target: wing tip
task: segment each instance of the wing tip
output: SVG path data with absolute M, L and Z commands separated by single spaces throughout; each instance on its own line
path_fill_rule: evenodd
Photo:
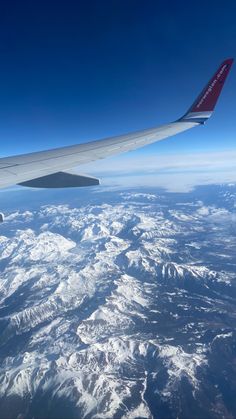
M 210 80 L 184 116 L 180 120 L 195 122 L 200 124 L 204 124 L 209 118 L 214 110 L 219 97 L 234 60 L 234 58 L 226 58 L 221 64 Z
M 234 58 L 227 58 L 227 60 L 226 58 L 222 64 L 225 63 L 227 63 L 232 65 L 234 61 Z

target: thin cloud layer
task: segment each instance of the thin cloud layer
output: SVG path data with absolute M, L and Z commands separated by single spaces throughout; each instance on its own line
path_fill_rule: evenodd
M 112 158 L 85 165 L 83 167 L 83 172 L 92 174 L 101 178 L 103 186 L 120 186 L 124 187 L 137 186 L 156 186 L 163 187 L 170 191 L 180 192 L 185 191 L 189 191 L 197 185 L 205 185 L 210 184 L 236 182 L 236 150 L 230 150 L 228 151 L 180 154 L 150 155 L 138 153 L 131 156 L 127 155 L 123 155 L 116 158 Z

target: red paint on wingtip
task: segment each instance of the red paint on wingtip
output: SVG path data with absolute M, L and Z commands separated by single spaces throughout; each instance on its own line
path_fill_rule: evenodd
M 225 60 L 224 60 L 214 75 L 210 80 L 190 109 L 189 112 L 198 112 L 213 111 L 226 79 L 234 60 L 234 59 L 230 58 Z

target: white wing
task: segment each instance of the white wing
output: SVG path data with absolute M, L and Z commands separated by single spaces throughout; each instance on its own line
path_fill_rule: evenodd
M 98 180 L 90 177 L 76 175 L 66 172 L 71 168 L 86 163 L 124 152 L 133 150 L 174 135 L 204 123 L 210 117 L 222 88 L 233 61 L 232 58 L 224 61 L 187 113 L 183 117 L 177 121 L 169 124 L 133 133 L 77 145 L 39 152 L 9 157 L 0 159 L 0 188 L 7 187 L 14 184 L 37 187 L 59 187 L 86 186 L 98 184 Z

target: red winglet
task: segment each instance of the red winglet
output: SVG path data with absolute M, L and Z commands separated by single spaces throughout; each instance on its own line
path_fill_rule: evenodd
M 213 111 L 227 76 L 233 63 L 233 59 L 226 59 L 220 66 L 216 73 L 214 75 L 198 97 L 191 107 L 188 112 L 206 112 Z

